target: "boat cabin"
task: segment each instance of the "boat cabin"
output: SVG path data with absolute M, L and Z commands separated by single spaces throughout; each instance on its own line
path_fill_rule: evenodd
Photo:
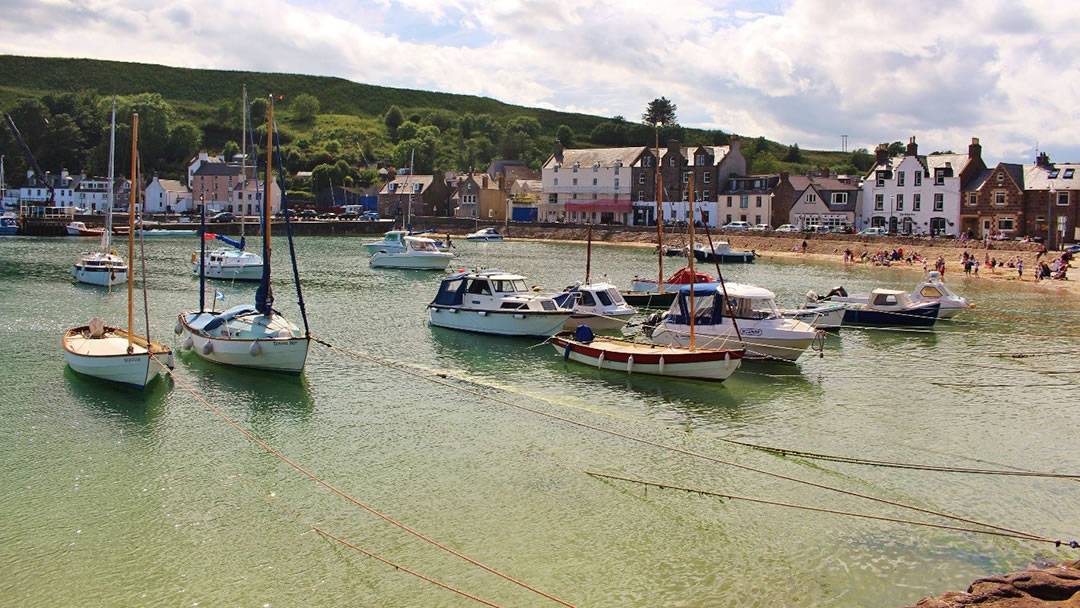
M 775 302 L 775 294 L 768 290 L 754 286 L 731 283 L 725 283 L 728 296 L 737 319 L 758 320 L 778 318 L 782 316 Z M 693 285 L 695 325 L 720 325 L 730 320 L 730 313 L 724 301 L 724 287 L 719 283 L 706 283 Z M 689 285 L 680 289 L 679 295 L 668 311 L 669 321 L 674 324 L 689 325 L 690 307 L 689 301 L 691 288 Z
M 938 300 L 942 298 L 956 297 L 945 285 L 941 278 L 940 272 L 935 271 L 931 271 L 928 276 L 927 280 L 920 284 L 916 289 L 916 293 L 924 300 Z
M 900 290 L 882 289 L 875 289 L 871 293 L 867 307 L 880 310 L 902 310 L 910 307 L 914 305 L 908 293 Z
M 419 237 L 404 237 L 404 242 L 408 250 L 422 252 L 439 252 L 435 241 L 431 239 Z
M 408 235 L 408 231 L 390 231 L 385 233 L 382 242 L 387 243 L 402 244 L 404 237 Z
M 461 272 L 443 279 L 438 292 L 432 304 L 436 306 L 456 307 L 479 310 L 518 310 L 522 309 L 554 311 L 560 308 L 552 298 L 534 293 L 528 286 L 523 276 L 506 273 L 492 269 L 491 271 Z

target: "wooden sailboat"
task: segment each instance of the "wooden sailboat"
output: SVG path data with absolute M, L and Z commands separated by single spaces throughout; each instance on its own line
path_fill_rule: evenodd
M 260 284 L 256 291 L 254 305 L 240 305 L 224 311 L 205 311 L 205 264 L 200 276 L 200 311 L 179 314 L 175 332 L 185 336 L 182 348 L 192 350 L 203 359 L 223 364 L 291 374 L 302 373 L 311 342 L 296 263 L 284 184 L 281 183 L 282 198 L 296 288 L 305 328 L 301 330 L 273 308 L 274 299 L 270 282 L 271 260 L 271 206 L 268 197 L 264 197 L 262 212 L 263 234 L 263 263 Z M 274 104 L 271 96 L 268 107 L 265 193 L 269 191 L 272 178 L 273 140 L 276 133 L 273 117 Z M 203 228 L 205 231 L 205 209 L 203 215 Z
M 129 266 L 116 252 L 111 250 L 111 238 L 113 230 L 114 183 L 115 135 L 116 101 L 114 97 L 112 108 L 111 119 L 106 218 L 106 227 L 101 233 L 101 247 L 99 251 L 83 253 L 73 266 L 71 271 L 74 278 L 80 282 L 93 285 L 108 286 L 116 285 L 129 281 Z M 136 190 L 134 173 L 132 179 L 132 191 Z M 129 218 L 135 214 L 132 206 L 129 210 Z
M 694 297 L 689 297 L 689 347 L 669 346 L 633 342 L 628 340 L 594 335 L 587 326 L 579 326 L 573 334 L 558 334 L 550 339 L 557 352 L 563 354 L 564 359 L 596 366 L 601 369 L 611 369 L 631 374 L 635 372 L 653 375 L 702 380 L 723 381 L 738 369 L 744 354 L 743 349 L 698 349 L 695 344 Z M 693 201 L 691 180 L 690 215 L 693 218 Z M 689 227 L 691 242 L 693 238 L 693 225 Z M 690 269 L 693 276 L 693 260 L 690 259 Z M 693 278 L 690 289 L 693 293 Z
M 126 330 L 115 327 L 106 326 L 101 318 L 95 316 L 87 325 L 69 329 L 62 338 L 62 344 L 68 365 L 79 373 L 115 382 L 141 390 L 155 377 L 160 368 L 158 364 L 152 360 L 152 356 L 172 368 L 173 356 L 171 349 L 150 339 L 148 330 L 146 336 L 137 335 L 134 331 L 134 292 L 133 275 L 129 272 L 126 277 L 128 284 L 128 322 Z M 134 259 L 134 213 L 138 188 L 134 187 L 137 171 L 137 149 L 138 115 L 134 114 L 132 129 L 132 174 L 133 186 L 131 190 L 128 241 L 128 260 Z M 144 296 L 146 287 L 144 275 L 143 282 Z

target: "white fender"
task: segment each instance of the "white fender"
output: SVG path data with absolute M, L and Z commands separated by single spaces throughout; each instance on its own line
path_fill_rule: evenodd
M 727 372 L 731 369 L 731 360 L 730 353 L 725 353 L 724 360 L 724 367 Z
M 174 352 L 170 351 L 165 361 L 165 365 L 170 369 L 175 369 L 175 363 Z
M 258 356 L 261 352 L 261 346 L 259 342 L 253 341 L 251 345 L 248 350 L 251 356 Z
M 627 375 L 632 374 L 632 368 L 634 363 L 634 359 L 633 355 L 628 356 L 627 367 Z
M 189 335 L 182 344 L 182 350 L 190 350 L 193 346 L 193 338 Z
M 604 361 L 605 359 L 605 355 L 602 351 L 598 359 L 598 368 L 603 368 Z
M 174 327 L 174 334 L 179 335 L 183 332 L 183 328 L 182 324 L 179 319 L 178 319 Z
M 213 352 L 213 347 L 212 342 L 208 340 L 208 341 L 204 343 L 201 350 L 204 355 L 209 355 Z
M 662 355 L 659 359 L 658 370 L 660 374 L 664 373 L 665 362 L 663 357 Z

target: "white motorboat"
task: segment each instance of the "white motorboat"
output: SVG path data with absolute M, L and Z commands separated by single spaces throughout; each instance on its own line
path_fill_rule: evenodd
M 919 284 L 909 295 L 911 302 L 918 303 L 936 301 L 940 303 L 938 318 L 943 319 L 950 318 L 963 311 L 975 308 L 974 303 L 970 303 L 966 298 L 955 294 L 949 290 L 939 272 L 931 270 L 926 280 Z
M 113 228 L 113 198 L 115 162 L 115 100 L 112 111 L 109 153 L 107 199 L 106 225 L 103 230 L 99 230 L 89 236 L 99 236 L 101 240 L 99 251 L 83 253 L 71 269 L 72 275 L 79 282 L 101 286 L 110 286 L 128 282 L 129 266 L 116 251 L 111 250 L 111 240 Z M 83 222 L 73 222 L 66 227 L 70 235 L 73 228 L 80 233 L 87 230 Z
M 147 237 L 188 237 L 196 234 L 196 230 L 186 229 L 178 229 L 174 230 L 164 229 L 138 229 L 137 232 L 138 236 Z
M 813 307 L 809 303 L 807 307 L 795 309 L 782 309 L 781 313 L 785 318 L 796 319 L 804 322 L 816 329 L 835 330 L 842 328 L 846 307 L 842 304 L 824 305 Z
M 73 221 L 65 226 L 66 233 L 71 236 L 100 237 L 105 231 L 102 229 L 92 229 L 87 227 L 83 221 Z
M 396 252 L 380 251 L 373 254 L 369 262 L 371 267 L 386 268 L 432 270 L 444 270 L 456 256 L 452 253 L 439 251 L 434 240 L 421 237 L 407 236 L 403 239 L 406 247 L 404 251 Z
M 911 292 L 904 295 L 910 306 L 930 302 L 936 302 L 940 303 L 937 319 L 943 319 L 950 318 L 963 311 L 974 308 L 974 304 L 968 302 L 966 298 L 954 294 L 945 284 L 939 272 L 931 271 L 926 279 Z M 840 303 L 854 305 L 865 306 L 871 302 L 871 294 L 849 294 L 841 285 L 829 291 L 824 297 L 818 297 L 816 293 L 812 291 L 807 294 L 807 303 L 819 306 L 825 303 Z
M 746 358 L 761 358 L 792 362 L 796 361 L 820 334 L 808 324 L 798 320 L 784 318 L 776 306 L 774 292 L 758 287 L 733 283 L 707 283 L 693 286 L 695 323 L 698 344 L 704 348 L 719 349 L 746 348 Z M 656 344 L 689 345 L 689 308 L 690 286 L 684 286 L 669 310 L 660 317 L 651 337 Z M 724 300 L 725 287 L 733 310 L 732 314 Z
M 192 254 L 191 262 L 193 273 L 199 276 L 201 267 L 205 266 L 205 274 L 206 278 L 233 280 L 260 281 L 262 277 L 264 261 L 263 257 L 247 251 L 225 248 L 218 248 L 205 254 L 205 264 L 200 264 L 200 256 L 198 252 Z
M 624 326 L 637 313 L 636 309 L 626 303 L 616 286 L 608 283 L 592 283 L 590 284 L 576 284 L 554 298 L 561 306 L 573 308 L 573 315 L 564 325 L 564 329 L 573 330 L 580 325 L 587 325 L 594 331 L 618 329 Z
M 170 368 L 174 365 L 172 351 L 166 346 L 134 333 L 134 279 L 128 273 L 128 322 L 126 330 L 107 326 L 101 318 L 94 316 L 87 325 L 68 329 L 61 339 L 66 361 L 71 368 L 78 373 L 136 388 L 141 390 L 156 376 L 161 367 L 154 359 Z M 138 125 L 138 114 L 133 115 L 132 137 L 132 175 L 137 175 L 136 169 Z M 134 259 L 134 233 L 129 231 L 128 240 L 129 258 Z M 131 188 L 130 208 L 136 208 L 137 188 Z M 145 298 L 145 276 L 143 286 Z
M 428 306 L 430 325 L 474 332 L 510 336 L 533 336 L 548 337 L 559 331 L 573 314 L 573 309 L 560 307 L 552 297 L 538 294 L 529 289 L 523 276 L 492 269 L 458 272 L 443 279 L 436 297 Z
M 470 241 L 501 241 L 505 238 L 494 227 L 487 227 L 466 235 L 466 239 Z
M 106 286 L 114 286 L 128 281 L 129 265 L 118 255 L 113 251 L 107 252 L 85 252 L 71 268 L 72 276 L 80 282 L 93 285 Z
M 199 357 L 216 363 L 298 375 L 304 368 L 311 341 L 300 284 L 296 285 L 298 301 L 305 326 L 302 331 L 272 307 L 274 300 L 270 279 L 270 204 L 263 207 L 264 216 L 263 253 L 266 263 L 260 265 L 260 284 L 256 291 L 254 305 L 240 305 L 225 311 L 205 311 L 205 274 L 200 274 L 200 306 L 197 312 L 180 313 L 174 332 L 184 336 L 183 349 L 194 351 Z M 272 138 L 275 133 L 273 118 L 273 98 L 270 96 L 267 114 L 267 151 L 273 150 Z M 286 223 L 290 222 L 284 184 L 282 183 L 282 209 L 286 211 Z M 272 154 L 267 153 L 266 180 L 272 179 Z M 203 229 L 205 234 L 205 205 L 203 205 Z M 289 239 L 290 253 L 293 245 L 291 235 Z
M 397 253 L 405 251 L 406 247 L 404 241 L 404 237 L 408 235 L 408 231 L 390 231 L 384 234 L 383 240 L 361 244 L 361 247 L 370 255 L 383 251 L 390 253 Z

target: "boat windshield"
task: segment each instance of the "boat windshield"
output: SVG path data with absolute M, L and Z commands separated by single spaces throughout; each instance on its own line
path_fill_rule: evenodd
M 422 241 L 410 241 L 410 249 L 418 251 L 437 251 L 434 243 Z
M 608 290 L 599 290 L 595 292 L 597 297 L 600 301 L 603 306 L 612 306 L 612 301 L 607 291 Z
M 770 298 L 765 298 L 761 299 L 753 298 L 732 297 L 731 300 L 734 310 L 735 317 L 747 319 L 758 320 L 772 318 L 780 316 L 774 300 Z
M 939 298 L 943 295 L 941 291 L 937 288 L 931 285 L 925 285 L 920 291 L 920 296 L 927 298 Z
M 608 288 L 607 293 L 613 302 L 617 304 L 621 304 L 626 303 L 622 296 L 617 289 L 613 288 Z
M 494 288 L 497 293 L 506 293 L 527 292 L 528 289 L 523 279 L 519 279 L 511 280 L 508 279 L 504 280 L 493 280 Z

